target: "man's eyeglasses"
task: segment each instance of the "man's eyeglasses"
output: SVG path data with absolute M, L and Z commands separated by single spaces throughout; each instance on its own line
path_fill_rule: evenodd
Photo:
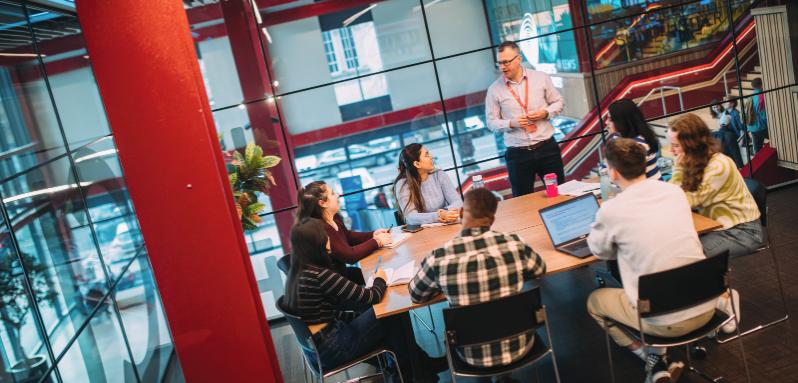
M 514 57 L 508 60 L 500 61 L 497 62 L 499 66 L 504 66 L 508 65 L 517 58 L 519 57 L 519 55 L 515 55 Z

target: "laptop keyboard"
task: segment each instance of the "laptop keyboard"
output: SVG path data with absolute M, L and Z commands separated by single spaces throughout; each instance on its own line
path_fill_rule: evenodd
M 588 241 L 584 240 L 583 241 L 579 241 L 562 247 L 564 248 L 572 251 L 576 251 L 579 250 L 583 248 L 587 248 L 588 246 L 587 242 Z

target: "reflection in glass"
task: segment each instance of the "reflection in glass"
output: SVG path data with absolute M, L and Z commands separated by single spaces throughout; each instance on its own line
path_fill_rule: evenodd
M 16 36 L 0 41 L 0 49 L 13 51 L 15 55 L 4 59 L 0 65 L 0 97 L 3 101 L 0 105 L 0 178 L 5 178 L 64 153 L 65 147 L 46 85 L 41 70 L 39 58 L 35 51 L 22 8 L 17 5 L 0 3 L 0 11 L 4 15 L 0 22 L 0 27 L 6 34 Z M 20 185 L 12 194 L 24 191 L 24 185 Z M 42 16 L 42 18 L 52 18 L 52 16 Z
M 436 58 L 442 57 L 478 49 L 490 48 L 491 44 L 489 32 L 485 26 L 486 20 L 485 9 L 481 6 L 474 6 L 471 0 L 450 0 L 446 1 L 434 0 L 424 0 L 426 16 L 434 53 Z
M 118 381 L 135 381 L 135 371 L 125 344 L 121 328 L 116 317 L 111 311 L 107 310 L 93 316 L 88 325 L 82 329 L 75 342 L 60 359 L 58 363 L 58 369 L 64 382 L 95 382 Z M 103 305 L 112 306 L 111 300 L 104 300 Z
M 290 253 L 289 230 L 294 221 L 296 211 L 294 209 L 264 216 L 263 221 L 255 231 L 245 233 L 245 237 L 251 258 L 254 274 L 257 281 L 262 303 L 268 319 L 278 318 L 282 316 L 276 308 L 275 301 L 283 294 L 285 278 L 285 274 L 278 269 L 278 260 L 285 254 Z
M 300 19 L 265 27 L 272 40 L 266 45 L 275 77 L 279 82 L 278 94 L 296 91 L 332 82 L 370 74 L 431 59 L 419 2 L 415 0 L 396 0 L 368 5 L 354 4 L 349 8 L 315 17 Z M 377 75 L 333 86 L 339 105 L 376 99 L 387 95 L 390 83 L 387 75 Z M 270 20 L 267 12 L 263 17 L 264 21 Z
M 52 93 L 68 145 L 72 148 L 76 148 L 97 138 L 107 135 L 110 131 L 98 90 L 92 71 L 77 17 L 29 8 L 29 12 L 36 21 L 32 26 L 47 76 L 48 85 Z
M 5 368 L 0 369 L 0 381 L 21 381 L 25 379 L 37 380 L 43 376 L 51 364 L 42 340 L 42 332 L 38 324 L 32 301 L 40 307 L 52 305 L 55 299 L 55 293 L 51 287 L 46 267 L 35 257 L 28 253 L 17 254 L 14 250 L 10 235 L 5 224 L 0 227 L 0 324 L 0 354 Z M 28 290 L 33 292 L 35 299 L 31 299 Z M 29 277 L 25 278 L 24 271 Z
M 157 288 L 146 253 L 143 253 L 132 262 L 119 282 L 114 293 L 115 299 L 119 309 L 119 314 L 128 340 L 135 365 L 143 382 L 161 381 L 170 356 L 173 350 L 173 346 Z
M 112 278 L 111 283 L 120 275 L 121 270 L 134 257 L 143 245 L 143 241 L 121 170 L 114 142 L 109 136 L 73 152 L 73 158 L 78 175 L 82 183 L 89 211 L 106 268 Z M 102 273 L 95 273 L 98 277 Z
M 551 74 L 562 72 L 579 72 L 580 68 L 578 63 L 574 32 L 568 30 L 572 28 L 572 17 L 570 8 L 567 0 L 554 0 L 546 2 L 533 2 L 518 0 L 492 0 L 484 2 L 489 14 L 490 26 L 494 46 L 504 41 L 518 41 L 525 62 L 533 66 L 538 70 Z
M 3 196 L 15 231 L 20 251 L 33 256 L 45 269 L 49 285 L 56 295 L 53 304 L 39 308 L 55 354 L 61 352 L 75 332 L 98 305 L 102 306 L 102 297 L 108 292 L 108 284 L 88 224 L 87 214 L 67 158 L 67 156 L 21 175 L 17 178 L 27 179 L 27 183 L 36 187 L 29 192 L 21 195 Z M 5 191 L 6 184 L 0 186 Z
M 389 107 L 393 113 L 375 112 L 372 104 L 367 103 L 339 106 L 332 86 L 325 87 L 282 97 L 281 106 L 288 131 L 293 137 L 296 169 L 303 185 L 315 180 L 322 180 L 344 192 L 360 190 L 355 188 L 342 187 L 342 179 L 356 176 L 364 189 L 391 182 L 396 176 L 399 151 L 407 144 L 416 142 L 424 143 L 436 158 L 438 167 L 449 168 L 454 166 L 447 130 L 431 63 L 409 68 L 386 73 L 390 92 Z M 344 118 L 347 113 L 362 114 L 371 116 L 347 123 Z M 322 113 L 307 113 L 307 105 L 314 105 L 314 110 Z
M 729 23 L 728 10 L 728 0 L 710 0 L 660 10 L 662 3 L 642 4 L 622 9 L 607 8 L 601 11 L 590 12 L 591 19 L 598 20 L 610 19 L 620 14 L 636 15 L 627 18 L 599 23 L 590 27 L 593 38 L 593 50 L 597 69 L 619 64 L 635 61 L 719 42 L 728 34 Z M 730 0 L 733 11 L 732 17 L 736 22 L 746 11 L 747 7 L 752 4 L 753 0 Z

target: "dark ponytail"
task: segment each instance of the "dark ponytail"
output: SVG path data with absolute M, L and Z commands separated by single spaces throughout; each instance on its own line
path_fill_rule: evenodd
M 296 219 L 297 223 L 304 218 L 314 218 L 323 220 L 323 209 L 318 202 L 327 200 L 327 187 L 328 187 L 324 181 L 313 181 L 298 191 L 298 207 Z
M 649 148 L 649 153 L 655 153 L 659 151 L 660 147 L 658 139 L 653 131 L 646 121 L 642 112 L 636 104 L 632 100 L 626 99 L 619 99 L 611 104 L 608 109 L 613 123 L 617 132 L 623 137 L 634 139 L 638 136 L 642 136 Z
M 416 166 L 413 163 L 420 160 L 422 145 L 417 143 L 413 143 L 404 147 L 400 153 L 399 160 L 398 175 L 393 183 L 394 194 L 397 199 L 397 205 L 402 213 L 410 204 L 414 205 L 419 212 L 423 212 L 426 210 L 421 192 L 421 177 Z M 405 180 L 405 187 L 409 188 L 410 196 L 408 202 L 405 206 L 401 206 L 398 202 L 401 191 L 397 189 L 397 183 L 403 179 Z
M 293 312 L 297 312 L 299 302 L 298 295 L 298 285 L 301 272 L 311 265 L 326 268 L 331 268 L 331 261 L 326 248 L 328 237 L 322 221 L 314 218 L 302 218 L 292 227 L 290 235 L 291 246 L 292 252 L 290 256 L 291 261 L 291 265 L 285 287 L 284 300 L 284 304 Z

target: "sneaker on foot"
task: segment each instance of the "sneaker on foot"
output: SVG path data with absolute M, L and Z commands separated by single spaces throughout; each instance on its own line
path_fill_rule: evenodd
M 677 382 L 681 375 L 683 371 L 685 366 L 683 362 L 679 361 L 670 362 L 667 369 L 670 376 L 671 382 Z
M 647 377 L 645 383 L 667 383 L 671 382 L 671 376 L 668 370 L 668 368 L 662 356 L 654 354 L 650 354 L 647 359 L 646 364 Z
M 739 294 L 737 290 L 731 289 L 731 298 L 723 297 L 718 301 L 717 308 L 725 313 L 730 316 L 734 315 L 734 311 L 738 312 L 737 313 L 737 320 L 731 320 L 725 324 L 721 327 L 721 331 L 726 334 L 730 334 L 736 331 L 737 327 L 736 322 L 739 322 L 741 319 L 740 311 Z M 734 306 L 734 310 L 732 310 L 732 299 Z

